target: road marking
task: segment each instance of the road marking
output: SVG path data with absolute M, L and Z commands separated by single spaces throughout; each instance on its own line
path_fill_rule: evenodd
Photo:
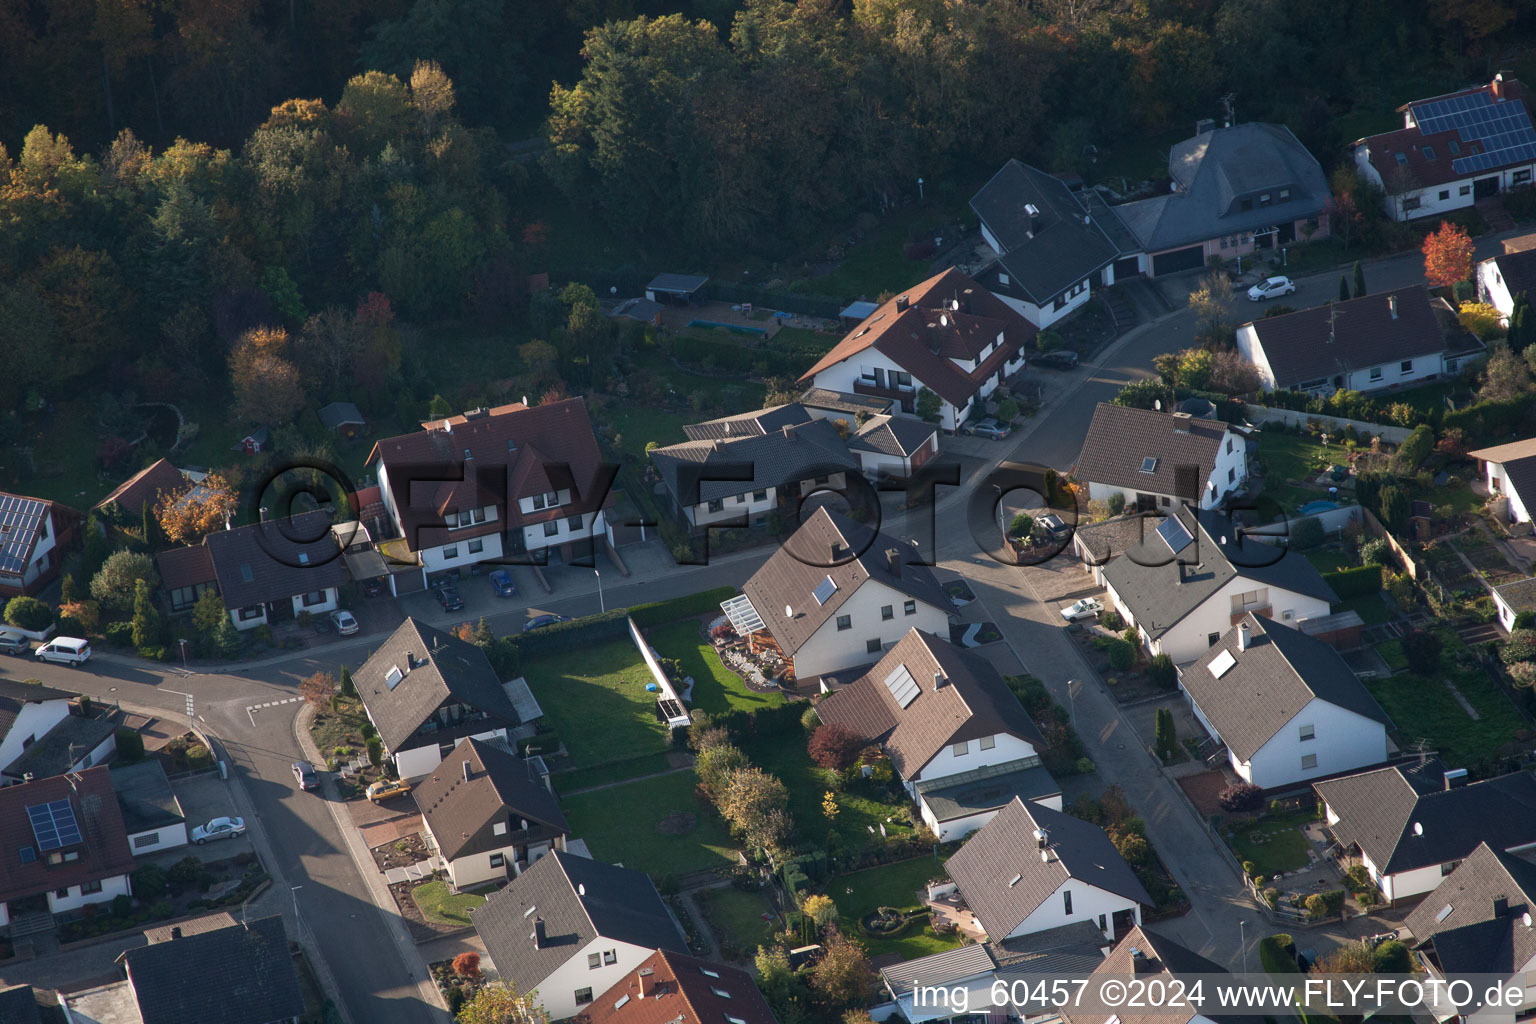
M 254 711 L 293 703 L 301 701 L 302 697 L 295 696 L 286 699 L 250 705 L 246 707 L 247 712 L 253 729 L 255 725 L 254 716 Z

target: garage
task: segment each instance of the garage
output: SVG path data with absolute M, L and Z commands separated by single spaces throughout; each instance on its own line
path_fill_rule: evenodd
M 1205 262 L 1203 244 L 1174 250 L 1152 256 L 1152 276 L 1160 276 L 1203 267 Z
M 1113 265 L 1113 277 L 1116 282 L 1123 281 L 1140 273 L 1139 257 L 1134 256 L 1117 259 Z

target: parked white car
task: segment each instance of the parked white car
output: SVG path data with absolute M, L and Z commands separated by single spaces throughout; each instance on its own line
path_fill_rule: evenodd
M 91 656 L 91 649 L 87 640 L 68 637 L 56 637 L 34 651 L 34 656 L 39 660 L 78 667 L 88 661 Z
M 1295 283 L 1286 276 L 1271 277 L 1252 286 L 1247 293 L 1248 299 L 1253 302 L 1258 302 L 1264 300 L 1294 293 L 1296 289 Z
M 359 624 L 351 612 L 345 609 L 336 609 L 329 614 L 330 621 L 337 634 L 341 636 L 348 636 L 357 633 L 359 629 Z
M 1062 616 L 1068 622 L 1097 617 L 1104 609 L 1103 603 L 1098 598 L 1082 598 L 1060 611 Z
M 191 832 L 191 839 L 193 843 L 200 845 L 212 840 L 233 838 L 245 833 L 246 826 L 242 818 L 232 816 L 216 817 L 203 825 L 194 827 Z

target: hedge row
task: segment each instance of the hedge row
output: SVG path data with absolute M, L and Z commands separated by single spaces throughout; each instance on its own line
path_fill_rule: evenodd
M 796 703 L 787 703 L 779 705 L 759 707 L 749 711 L 734 709 L 730 711 L 709 716 L 710 724 L 724 727 L 733 737 L 754 736 L 781 736 L 804 730 L 802 719 L 804 712 L 804 705 Z
M 644 629 L 708 613 L 719 613 L 719 607 L 722 602 L 734 596 L 738 591 L 736 587 L 724 586 L 672 599 L 633 606 L 627 612 L 640 628 Z
M 720 603 L 737 593 L 736 588 L 719 587 L 713 589 L 668 600 L 643 604 L 626 609 L 621 608 L 498 639 L 489 653 L 496 668 L 505 677 L 520 674 L 522 658 L 600 644 L 628 636 L 627 618 L 633 617 L 638 627 L 649 628 L 719 610 Z
M 1323 574 L 1323 579 L 1341 600 L 1378 593 L 1382 587 L 1381 567 L 1376 564 L 1339 570 L 1335 572 Z

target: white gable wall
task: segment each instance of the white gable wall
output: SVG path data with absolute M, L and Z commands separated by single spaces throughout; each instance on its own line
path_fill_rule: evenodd
M 1113 940 L 1113 914 L 1123 911 L 1134 911 L 1136 924 L 1141 924 L 1141 908 L 1138 902 L 1110 892 L 1076 879 L 1069 879 L 1027 917 L 1005 936 L 992 938 L 1005 938 L 1031 934 L 1086 920 L 1098 925 L 1099 915 L 1105 916 L 1105 936 Z M 1071 892 L 1072 914 L 1066 914 L 1064 894 L 1067 890 Z M 1035 850 L 1020 851 L 1020 855 L 1039 856 Z
M 931 781 L 993 765 L 1004 764 L 1027 758 L 1038 758 L 1038 752 L 1031 742 L 1007 733 L 1001 733 L 985 738 L 994 744 L 990 749 L 982 749 L 983 738 L 974 738 L 964 742 L 964 753 L 957 753 L 957 745 L 946 745 L 925 765 L 906 781 L 909 793 L 914 791 L 916 782 Z M 931 699 L 932 695 L 925 692 L 914 702 Z M 920 680 L 925 686 L 930 684 L 928 680 Z
M 1531 522 L 1531 517 L 1521 497 L 1510 483 L 1503 464 L 1489 461 L 1485 463 L 1486 477 L 1489 489 L 1508 498 L 1509 522 Z
M 1265 789 L 1317 779 L 1331 774 L 1378 765 L 1386 761 L 1388 756 L 1386 730 L 1382 723 L 1320 699 L 1314 698 L 1257 751 L 1249 762 L 1238 762 L 1233 754 L 1233 769 L 1246 781 Z M 1302 758 L 1314 754 L 1317 760 L 1315 767 L 1302 768 Z M 1315 738 L 1301 740 L 1301 728 L 1310 725 Z
M 1261 589 L 1268 589 L 1269 617 L 1288 625 L 1305 618 L 1330 614 L 1329 602 L 1256 582 L 1240 575 L 1230 580 L 1150 645 L 1152 654 L 1166 653 L 1177 665 L 1195 660 L 1212 645 L 1210 635 L 1220 636 L 1232 628 L 1232 596 Z M 1124 608 L 1117 597 L 1116 608 Z
M 652 955 L 655 950 L 598 936 L 582 948 L 560 967 L 543 979 L 517 977 L 508 979 L 515 983 L 520 993 L 535 990 L 539 1002 L 544 1006 L 551 1020 L 559 1020 L 573 1016 L 587 1003 L 576 1003 L 576 991 L 591 988 L 594 1000 Z M 588 955 L 595 953 L 600 956 L 609 950 L 616 954 L 616 963 L 592 969 L 588 965 Z
M 1479 298 L 1483 301 L 1494 306 L 1506 318 L 1510 316 L 1513 310 L 1514 297 L 1497 266 L 1496 259 L 1487 259 L 1477 264 L 1474 276 L 1476 281 Z
M 907 615 L 903 610 L 908 595 L 873 579 L 868 579 L 842 605 L 793 655 L 796 677 L 808 678 L 839 670 L 877 662 L 888 649 L 915 627 L 944 637 L 948 635 L 949 621 L 947 612 L 918 599 L 915 614 Z M 837 616 L 850 615 L 852 628 L 840 631 L 836 627 Z M 874 652 L 867 651 L 867 641 L 878 638 L 882 649 Z M 892 605 L 893 618 L 882 621 L 881 607 Z M 807 592 L 799 601 L 814 607 L 814 597 Z
M 444 755 L 440 745 L 427 740 L 423 745 L 406 748 L 392 754 L 400 779 L 414 779 L 428 774 L 440 764 Z M 485 732 L 473 734 L 472 738 L 484 741 L 496 738 L 506 739 L 507 731 L 503 726 Z M 450 749 L 460 741 L 455 739 L 447 745 Z M 424 742 L 414 738 L 406 742 Z
M 35 703 L 28 703 L 22 706 L 15 720 L 0 742 L 0 768 L 8 767 L 35 741 L 40 739 L 69 714 L 69 702 L 65 699 L 56 699 Z
M 940 822 L 926 801 L 918 798 L 920 816 L 941 843 L 957 841 L 966 837 L 983 827 L 997 815 L 1002 808 L 997 808 L 960 818 Z M 1057 811 L 1063 811 L 1063 801 L 1060 793 L 1034 799 L 1030 801 Z
M 1042 329 L 1047 328 L 1087 303 L 1091 297 L 1091 277 L 1084 279 L 1075 286 L 1076 293 L 1057 309 L 1053 301 L 1040 306 L 1020 298 L 998 292 L 993 293 L 996 297 L 1037 327 Z

